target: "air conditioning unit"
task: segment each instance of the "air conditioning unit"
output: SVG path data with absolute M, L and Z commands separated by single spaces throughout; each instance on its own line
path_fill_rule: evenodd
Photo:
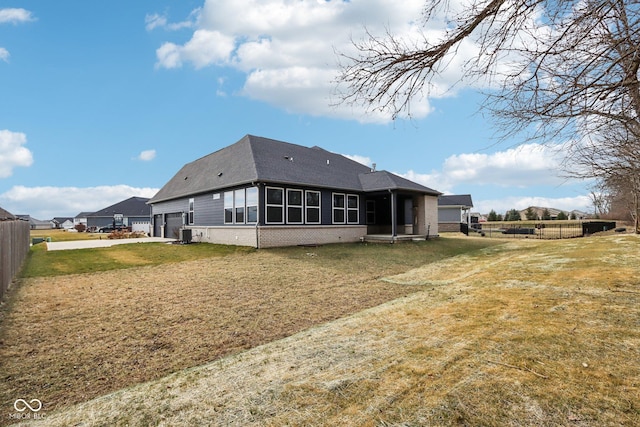
M 184 244 L 190 244 L 192 241 L 192 230 L 190 229 L 180 229 L 180 241 Z

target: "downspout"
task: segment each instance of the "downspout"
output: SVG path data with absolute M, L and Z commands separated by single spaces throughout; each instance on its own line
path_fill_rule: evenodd
M 397 235 L 397 217 L 396 206 L 397 202 L 396 197 L 396 193 L 390 189 L 388 191 L 390 192 L 391 196 L 391 206 L 392 238 L 392 242 L 395 242 Z
M 261 206 L 260 199 L 261 201 L 260 183 L 258 182 L 253 181 L 252 180 L 251 185 L 256 187 L 258 190 L 258 197 L 257 216 L 257 220 L 255 226 L 256 245 L 256 249 L 260 249 L 260 235 L 259 233 L 261 216 L 260 214 Z

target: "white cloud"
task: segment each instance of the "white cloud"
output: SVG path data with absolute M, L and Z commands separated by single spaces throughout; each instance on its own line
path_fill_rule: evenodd
M 26 22 L 34 21 L 35 19 L 30 11 L 20 8 L 4 8 L 0 10 L 0 23 L 9 23 L 16 24 Z
M 156 52 L 158 61 L 156 67 L 173 68 L 178 68 L 182 66 L 185 61 L 191 62 L 196 69 L 215 64 L 223 64 L 229 61 L 230 56 L 234 48 L 233 38 L 225 35 L 217 31 L 211 31 L 202 29 L 196 31 L 191 39 L 183 47 L 169 42 L 162 45 Z
M 32 165 L 33 161 L 33 157 L 31 151 L 24 147 L 27 141 L 26 135 L 23 133 L 10 131 L 5 129 L 6 130 L 0 130 L 0 178 L 5 178 L 11 176 L 15 167 L 28 167 Z
M 0 8 L 0 24 L 7 23 L 15 24 L 33 21 L 35 20 L 30 11 L 20 8 Z M 5 48 L 0 46 L 0 60 L 5 62 L 9 62 L 10 52 Z
M 74 216 L 83 211 L 96 211 L 134 196 L 151 198 L 159 190 L 155 188 L 137 188 L 125 185 L 114 185 L 116 186 L 76 187 L 55 187 L 47 186 L 35 187 L 15 186 L 0 195 L 0 206 L 14 214 L 28 214 L 37 219 L 45 220 L 60 216 Z
M 147 31 L 151 31 L 157 28 L 161 28 L 166 30 L 173 31 L 179 30 L 185 28 L 193 28 L 196 24 L 200 12 L 200 8 L 194 9 L 185 21 L 174 23 L 168 23 L 167 15 L 165 14 L 161 15 L 156 13 L 152 14 L 147 14 L 145 17 L 145 27 Z
M 232 92 L 269 103 L 293 113 L 353 119 L 363 122 L 388 122 L 391 117 L 388 111 L 377 111 L 366 114 L 363 108 L 337 105 L 335 81 L 338 71 L 336 51 L 347 53 L 354 51 L 350 41 L 365 38 L 365 29 L 382 37 L 389 31 L 406 40 L 420 40 L 427 34 L 433 37 L 440 36 L 446 27 L 445 21 L 431 24 L 429 29 L 421 24 L 421 14 L 424 7 L 424 0 L 406 0 L 399 8 L 396 0 L 372 0 L 332 1 L 302 0 L 293 2 L 285 0 L 206 0 L 203 7 L 192 12 L 189 22 L 194 22 L 197 29 L 190 40 L 182 45 L 169 41 L 156 50 L 157 61 L 156 66 L 160 68 L 177 68 L 190 64 L 197 69 L 213 65 L 231 67 L 244 73 L 245 80 L 241 89 Z M 441 78 L 434 86 L 430 96 L 451 96 L 455 92 L 446 90 L 462 76 L 462 68 L 455 65 L 477 52 L 476 46 L 465 42 L 458 50 L 451 66 L 441 74 Z M 416 118 L 424 117 L 432 111 L 428 98 L 417 96 L 411 102 L 410 114 Z M 148 29 L 171 26 L 165 15 L 148 15 L 146 22 Z
M 167 19 L 166 15 L 152 14 L 147 14 L 145 17 L 145 27 L 147 31 L 151 31 L 159 27 L 161 28 L 167 26 Z
M 442 172 L 448 180 L 456 184 L 471 183 L 478 185 L 491 184 L 506 187 L 526 187 L 534 185 L 560 185 L 564 180 L 557 175 L 564 156 L 557 146 L 534 144 L 525 144 L 520 146 L 491 154 L 466 154 L 454 155 L 446 159 L 443 165 Z
M 548 187 L 552 191 L 568 181 L 558 175 L 562 169 L 563 155 L 559 145 L 526 144 L 521 146 L 489 154 L 467 153 L 450 156 L 443 163 L 441 169 L 426 173 L 422 173 L 411 170 L 397 174 L 426 186 L 447 194 L 462 194 L 471 193 L 480 187 L 486 187 L 500 195 L 500 188 L 510 188 L 529 189 L 534 194 L 544 187 Z M 492 209 L 499 213 L 503 213 L 510 209 L 525 209 L 530 206 L 557 208 L 569 211 L 573 210 L 592 211 L 592 202 L 588 195 L 579 195 L 572 197 L 547 197 L 531 195 L 478 200 L 474 197 L 474 210 L 486 214 Z
M 341 156 L 343 156 L 359 163 L 368 166 L 372 166 L 372 160 L 370 157 L 358 155 L 350 155 L 344 154 Z
M 442 174 L 436 171 L 432 171 L 432 173 L 418 173 L 412 170 L 407 171 L 409 172 L 403 173 L 393 172 L 398 175 L 415 182 L 421 184 L 425 186 L 443 193 L 450 193 L 452 188 L 452 184 L 443 179 Z
M 455 187 L 467 185 L 493 185 L 499 187 L 506 187 L 523 188 L 542 185 L 557 186 L 566 182 L 565 178 L 561 177 L 559 173 L 564 157 L 558 145 L 525 144 L 520 146 L 489 154 L 467 153 L 452 155 L 445 160 L 440 170 L 435 170 L 430 173 L 418 173 L 412 170 L 398 174 L 445 193 L 451 193 Z
M 153 160 L 156 156 L 156 151 L 155 149 L 151 149 L 149 150 L 145 150 L 140 153 L 137 158 L 138 160 L 145 161 L 149 161 Z

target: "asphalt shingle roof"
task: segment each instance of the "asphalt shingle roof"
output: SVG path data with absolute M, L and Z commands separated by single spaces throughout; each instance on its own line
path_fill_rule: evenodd
M 121 214 L 128 217 L 141 216 L 149 216 L 151 211 L 150 206 L 146 204 L 150 199 L 139 197 L 132 197 L 93 213 L 87 214 L 88 217 L 112 217 L 114 213 Z
M 335 153 L 316 147 L 311 148 L 257 136 L 246 135 L 240 141 L 185 165 L 177 173 L 149 202 L 153 203 L 220 189 L 249 184 L 253 182 L 263 182 L 340 189 L 347 191 L 372 191 L 390 189 L 402 189 L 416 191 L 434 195 L 441 193 L 385 171 L 374 172 L 367 166 Z
M 0 220 L 13 220 L 17 218 L 12 214 L 4 209 L 0 207 Z
M 467 194 L 462 195 L 440 195 L 438 199 L 438 206 L 456 206 L 473 207 L 472 198 L 471 200 L 471 195 Z

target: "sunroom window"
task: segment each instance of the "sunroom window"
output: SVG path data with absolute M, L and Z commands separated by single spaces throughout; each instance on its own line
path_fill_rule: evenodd
M 236 224 L 241 224 L 245 222 L 245 189 L 239 189 L 234 192 L 234 198 L 235 218 L 234 220 Z
M 234 209 L 234 192 L 230 191 L 224 192 L 224 223 L 229 224 L 233 223 Z
M 303 222 L 303 190 L 297 190 L 287 189 L 287 223 L 295 224 L 299 224 Z
M 284 222 L 284 191 L 282 188 L 266 187 L 266 223 L 272 223 L 270 224 L 278 223 L 280 224 Z
M 246 223 L 256 223 L 258 220 L 258 189 L 255 187 L 250 187 L 246 189 Z
M 306 191 L 306 223 L 313 224 L 317 224 L 321 223 L 321 212 L 320 201 L 321 199 L 319 191 Z
M 343 194 L 333 193 L 333 204 L 332 208 L 333 216 L 333 223 L 339 223 L 337 224 L 345 223 L 345 195 Z
M 359 221 L 359 197 L 356 195 L 347 195 L 347 223 L 352 224 L 357 224 Z

